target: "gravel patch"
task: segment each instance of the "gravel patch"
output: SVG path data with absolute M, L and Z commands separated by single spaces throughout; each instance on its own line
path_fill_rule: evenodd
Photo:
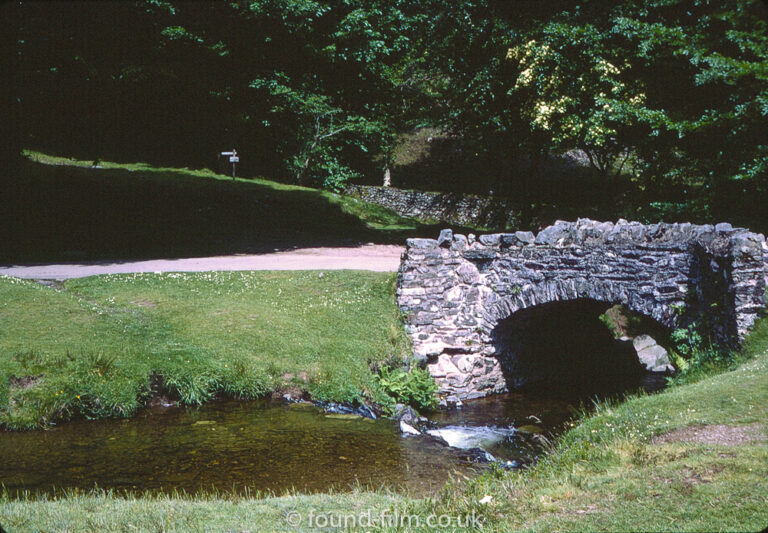
M 722 425 L 698 425 L 677 429 L 651 439 L 653 444 L 660 444 L 674 442 L 687 442 L 735 446 L 759 442 L 760 443 L 768 442 L 768 433 L 758 424 L 736 426 Z

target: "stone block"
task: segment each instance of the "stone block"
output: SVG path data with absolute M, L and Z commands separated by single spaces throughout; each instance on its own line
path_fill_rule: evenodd
M 520 244 L 525 245 L 531 245 L 535 243 L 535 235 L 530 231 L 518 231 L 514 233 Z
M 668 352 L 662 346 L 658 345 L 654 339 L 648 335 L 640 335 L 634 339 L 633 344 L 637 353 L 640 362 L 649 372 L 665 372 L 673 370 Z
M 556 246 L 565 243 L 571 236 L 573 229 L 570 225 L 564 224 L 555 224 L 557 225 L 550 226 L 540 231 L 533 242 L 538 245 L 545 245 Z
M 650 335 L 644 334 L 636 336 L 633 340 L 633 345 L 636 351 L 639 351 L 654 345 L 657 345 L 657 343 Z
M 485 235 L 481 235 L 478 240 L 482 244 L 486 246 L 498 246 L 501 241 L 501 234 L 487 234 Z
M 452 361 L 459 371 L 463 373 L 471 373 L 474 367 L 474 357 L 467 355 L 457 355 L 452 357 Z
M 408 248 L 421 249 L 427 249 L 434 248 L 438 246 L 438 241 L 433 239 L 415 238 L 410 238 L 406 240 L 406 245 Z
M 479 272 L 477 268 L 474 264 L 468 263 L 463 263 L 456 271 L 461 281 L 466 284 L 473 284 L 479 281 L 480 277 Z
M 442 354 L 445 348 L 445 344 L 436 340 L 431 342 L 423 342 L 419 344 L 415 345 L 415 350 L 414 350 L 417 355 L 423 356 L 429 358 L 433 358 Z
M 458 251 L 462 250 L 468 246 L 468 241 L 466 236 L 460 234 L 456 234 L 453 238 L 453 242 L 450 249 L 453 251 Z
M 459 372 L 451 373 L 447 373 L 445 378 L 448 382 L 448 384 L 455 388 L 459 388 L 467 386 L 470 382 L 472 378 L 471 374 L 466 374 Z
M 461 254 L 464 258 L 472 260 L 489 260 L 493 259 L 497 256 L 497 252 L 495 249 L 486 247 L 481 245 L 471 245 L 470 247 L 463 250 Z
M 733 230 L 733 226 L 730 223 L 722 222 L 715 225 L 715 230 L 719 232 L 727 232 Z
M 448 247 L 452 244 L 453 240 L 453 234 L 452 230 L 448 229 L 442 229 L 437 240 L 437 246 Z
M 533 233 L 529 231 L 516 231 L 518 232 L 500 234 L 500 240 L 502 245 L 508 247 L 515 247 L 528 245 L 532 245 L 535 241 L 535 237 Z

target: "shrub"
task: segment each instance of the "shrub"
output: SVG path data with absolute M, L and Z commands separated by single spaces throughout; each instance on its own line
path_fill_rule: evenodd
M 399 368 L 391 369 L 383 367 L 378 378 L 378 383 L 385 393 L 396 402 L 410 405 L 418 409 L 435 407 L 437 403 L 436 394 L 438 387 L 430 373 L 426 370 L 418 368 L 413 368 L 409 371 Z
M 673 331 L 670 338 L 673 343 L 673 348 L 677 354 L 687 359 L 691 359 L 696 353 L 704 348 L 704 343 L 703 338 L 698 331 L 697 323 L 694 323 L 685 328 L 679 328 Z
M 672 356 L 673 362 L 679 371 L 674 380 L 675 383 L 690 383 L 733 366 L 736 362 L 736 354 L 726 346 L 719 345 L 711 341 L 705 340 L 705 336 L 701 334 L 702 329 L 700 325 L 695 322 L 686 327 L 674 330 L 670 336 L 672 343 Z

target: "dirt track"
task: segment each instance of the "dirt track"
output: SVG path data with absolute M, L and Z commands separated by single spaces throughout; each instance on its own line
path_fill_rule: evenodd
M 146 272 L 187 272 L 253 270 L 337 270 L 341 269 L 395 272 L 399 266 L 402 247 L 393 245 L 363 245 L 363 246 L 339 248 L 307 248 L 288 251 L 262 254 L 170 259 L 110 262 L 109 261 L 39 265 L 22 265 L 0 266 L 0 275 L 4 275 L 31 279 L 65 279 L 104 274 L 137 273 Z

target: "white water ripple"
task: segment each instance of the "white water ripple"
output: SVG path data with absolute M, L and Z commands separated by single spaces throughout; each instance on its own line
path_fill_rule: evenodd
M 515 433 L 515 428 L 504 428 L 489 426 L 478 426 L 474 427 L 464 426 L 446 426 L 444 427 L 427 431 L 428 434 L 443 438 L 450 446 L 462 449 L 480 448 L 486 451 Z

